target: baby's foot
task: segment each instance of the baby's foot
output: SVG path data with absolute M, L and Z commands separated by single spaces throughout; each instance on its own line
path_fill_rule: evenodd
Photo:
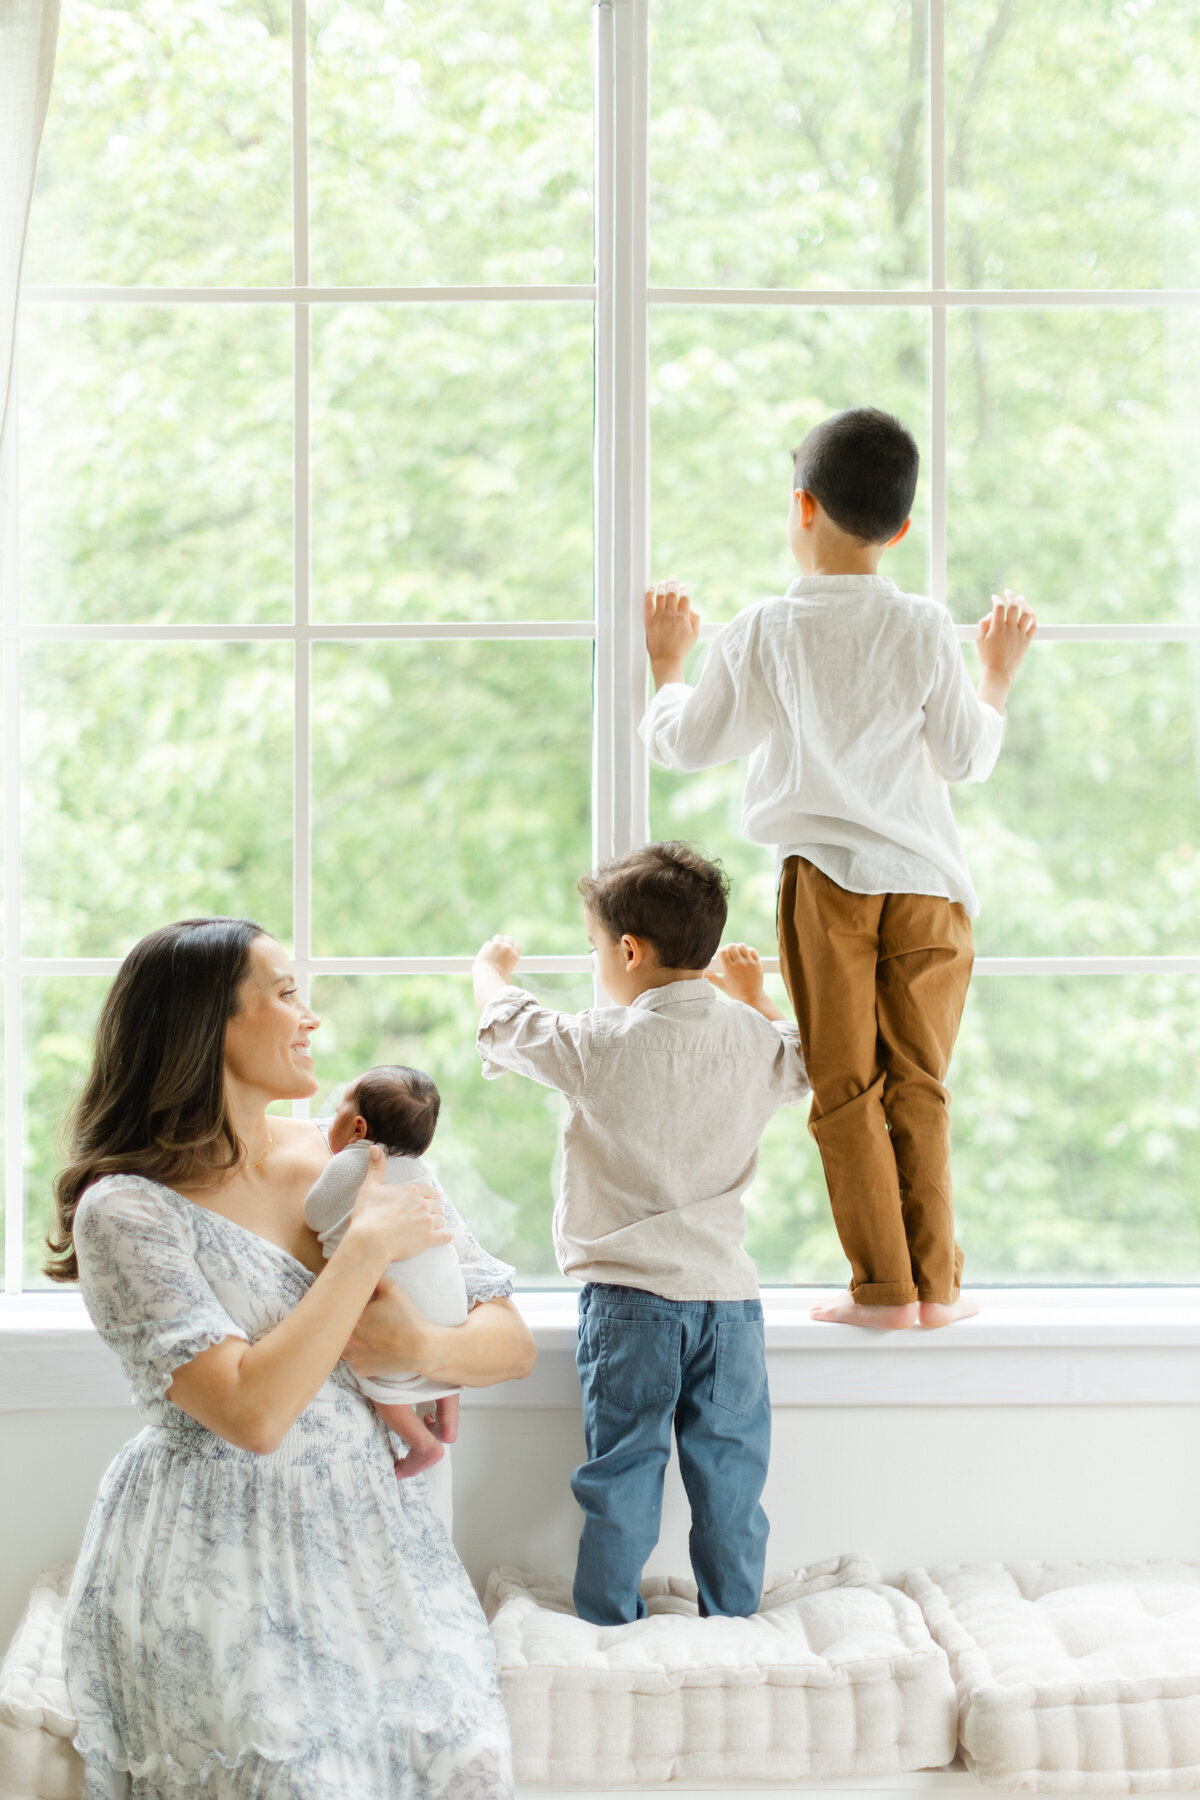
M 917 1323 L 918 1311 L 916 1303 L 890 1306 L 866 1306 L 856 1303 L 851 1294 L 847 1294 L 829 1306 L 812 1307 L 810 1315 L 815 1321 L 853 1325 L 880 1330 L 903 1330 L 911 1327 Z
M 925 1329 L 939 1328 L 978 1314 L 979 1308 L 977 1301 L 965 1295 L 961 1295 L 953 1304 L 923 1302 L 919 1304 L 920 1326 Z
M 410 1449 L 404 1458 L 395 1460 L 394 1466 L 397 1479 L 404 1479 L 422 1473 L 440 1461 L 445 1454 L 441 1443 L 433 1442 L 427 1447 Z

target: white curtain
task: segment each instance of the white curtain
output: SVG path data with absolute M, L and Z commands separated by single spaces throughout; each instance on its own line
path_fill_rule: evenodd
M 51 87 L 59 18 L 59 0 L 0 0 L 0 449 L 8 421 L 14 360 L 16 316 L 24 245 L 38 151 Z

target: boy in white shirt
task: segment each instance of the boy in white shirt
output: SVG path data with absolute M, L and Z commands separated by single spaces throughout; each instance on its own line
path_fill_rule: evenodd
M 976 641 L 983 672 L 977 692 L 970 687 L 948 611 L 927 597 L 905 594 L 876 570 L 884 551 L 907 533 L 919 462 L 915 441 L 898 421 L 874 409 L 853 409 L 822 422 L 795 452 L 787 540 L 804 574 L 780 597 L 749 606 L 715 637 L 695 689 L 685 684 L 684 661 L 700 632 L 686 589 L 672 579 L 645 594 L 647 647 L 656 691 L 640 729 L 653 759 L 664 766 L 691 771 L 749 755 L 742 821 L 748 838 L 773 847 L 780 876 L 778 915 L 781 967 L 796 1013 L 813 1095 L 810 1124 L 821 1153 L 835 1224 L 852 1270 L 849 1294 L 812 1315 L 822 1320 L 892 1329 L 944 1325 L 978 1311 L 960 1291 L 962 1255 L 954 1239 L 946 1077 L 974 959 L 970 919 L 979 911 L 949 802 L 948 782 L 986 779 L 1000 751 L 1005 700 L 1037 624 L 1031 609 L 1007 590 L 980 624 Z
M 754 1177 L 760 1135 L 779 1106 L 800 1104 L 809 1092 L 797 1035 L 764 992 L 758 953 L 737 944 L 720 953 L 720 974 L 705 978 L 725 925 L 727 885 L 723 872 L 681 843 L 647 845 L 579 882 L 599 980 L 615 1006 L 560 1014 L 510 982 L 521 951 L 510 937 L 494 937 L 480 949 L 474 968 L 479 1050 L 487 1077 L 513 1070 L 565 1094 L 569 1108 L 553 1237 L 560 1268 L 582 1282 L 578 1353 L 588 1457 L 571 1484 L 584 1513 L 574 1589 L 577 1613 L 595 1624 L 621 1624 L 646 1615 L 638 1580 L 659 1533 L 663 1479 L 674 1431 L 693 1520 L 689 1545 L 702 1614 L 747 1615 L 758 1609 L 768 1529 L 761 1503 L 771 1428 L 757 1272 L 744 1249 L 744 1192 Z M 744 1004 L 726 1005 L 714 984 Z

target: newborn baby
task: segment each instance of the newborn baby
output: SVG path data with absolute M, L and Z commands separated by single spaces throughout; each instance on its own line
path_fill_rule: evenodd
M 348 1226 L 357 1194 L 367 1173 L 371 1143 L 380 1143 L 387 1153 L 384 1181 L 396 1185 L 422 1180 L 441 1190 L 422 1158 L 432 1139 L 440 1106 L 439 1092 L 428 1074 L 403 1066 L 379 1066 L 368 1071 L 348 1086 L 328 1133 L 331 1161 L 305 1198 L 305 1219 L 321 1241 L 326 1258 L 332 1255 Z M 391 1430 L 408 1446 L 408 1451 L 396 1472 L 404 1478 L 424 1471 L 443 1457 L 442 1444 L 455 1441 L 458 1418 L 457 1389 L 438 1385 L 413 1372 L 398 1371 L 388 1376 L 352 1377 L 360 1391 L 370 1398 Z M 444 1243 L 387 1266 L 386 1275 L 401 1286 L 431 1323 L 448 1326 L 464 1323 L 468 1312 L 466 1289 L 455 1245 Z M 432 1430 L 412 1402 L 436 1401 Z

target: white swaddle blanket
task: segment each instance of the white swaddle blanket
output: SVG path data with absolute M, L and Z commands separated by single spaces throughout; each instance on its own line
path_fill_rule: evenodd
M 388 1265 L 385 1274 L 403 1288 L 427 1320 L 434 1324 L 449 1326 L 463 1324 L 468 1314 L 467 1293 L 455 1244 L 447 1242 Z M 305 1219 L 320 1240 L 327 1259 L 334 1253 L 349 1224 L 356 1196 L 369 1168 L 370 1142 L 360 1139 L 336 1154 L 306 1196 Z M 412 1371 L 398 1371 L 393 1375 L 368 1378 L 355 1375 L 356 1386 L 369 1398 L 386 1404 L 407 1404 L 439 1398 L 459 1391 L 455 1386 L 438 1385 Z M 425 1180 L 441 1193 L 440 1186 L 422 1157 L 388 1156 L 383 1179 L 390 1186 Z

